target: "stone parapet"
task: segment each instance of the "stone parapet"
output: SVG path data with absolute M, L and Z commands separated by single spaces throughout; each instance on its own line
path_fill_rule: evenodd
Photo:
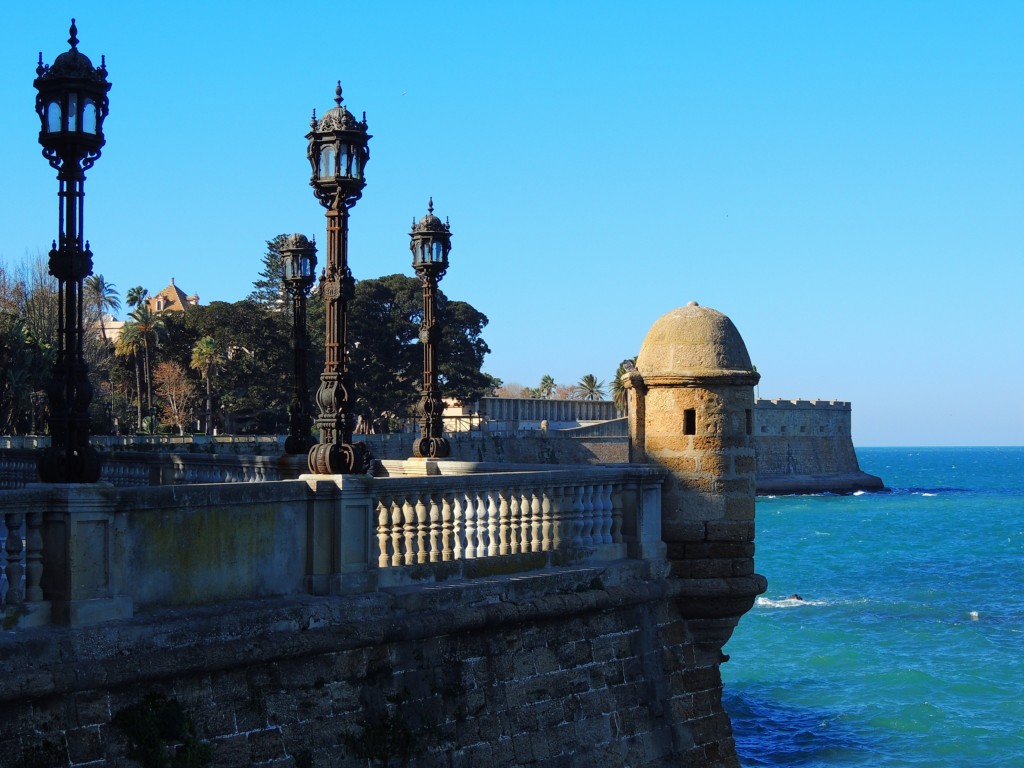
M 189 611 L 156 611 L 143 618 L 86 629 L 52 628 L 0 634 L 0 752 L 19 765 L 57 755 L 66 764 L 125 765 L 127 735 L 111 723 L 117 713 L 155 695 L 175 700 L 220 768 L 270 762 L 362 768 L 370 762 L 402 762 L 401 744 L 412 766 L 636 766 L 640 768 L 685 765 L 739 768 L 727 715 L 721 706 L 721 648 L 734 630 L 737 605 L 752 601 L 762 584 L 717 580 L 651 579 L 640 562 L 624 562 L 436 587 L 409 587 L 347 597 L 303 597 L 243 602 Z M 712 616 L 707 605 L 728 606 L 732 616 Z
M 643 559 L 658 573 L 664 561 L 660 509 L 662 471 L 647 467 L 503 467 L 504 472 L 470 471 L 466 463 L 438 461 L 439 473 L 431 476 L 307 476 L 291 481 L 118 488 L 104 484 L 78 486 L 42 485 L 0 493 L 6 512 L 0 527 L 6 561 L 0 583 L 6 620 L 17 626 L 40 603 L 50 602 L 54 621 L 73 624 L 93 623 L 163 606 L 192 606 L 257 597 L 305 594 L 352 594 L 400 584 L 432 583 L 629 557 Z

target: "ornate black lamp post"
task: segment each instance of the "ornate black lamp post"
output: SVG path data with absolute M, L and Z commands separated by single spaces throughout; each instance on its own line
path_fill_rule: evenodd
M 294 363 L 293 396 L 289 409 L 289 432 L 285 442 L 285 452 L 291 454 L 302 454 L 308 451 L 313 442 L 310 434 L 311 418 L 311 409 L 308 402 L 306 371 L 308 340 L 306 329 L 306 300 L 308 292 L 314 280 L 317 261 L 315 244 L 301 234 L 291 234 L 280 248 L 283 267 L 283 282 L 292 300 L 293 324 L 291 342 Z
M 348 211 L 360 198 L 365 185 L 364 170 L 369 158 L 367 124 L 365 118 L 357 120 L 342 103 L 340 80 L 336 89 L 335 106 L 317 120 L 315 110 L 310 125 L 308 155 L 312 169 L 311 185 L 318 200 L 327 210 L 327 265 L 320 282 L 325 304 L 326 322 L 325 367 L 316 397 L 319 414 L 315 422 L 320 431 L 320 443 L 310 449 L 308 463 L 311 472 L 317 474 L 350 474 L 364 471 L 368 458 L 365 443 L 352 444 L 352 420 L 351 407 L 354 400 L 353 383 L 347 367 L 347 302 L 352 297 L 353 283 L 348 264 Z
M 438 284 L 446 272 L 451 244 L 451 234 L 448 222 L 442 222 L 433 213 L 432 197 L 428 203 L 428 213 L 417 223 L 413 223 L 410 248 L 413 255 L 413 267 L 423 286 L 424 313 L 419 336 L 424 352 L 422 384 L 422 393 L 419 403 L 421 419 L 421 437 L 416 446 L 417 455 L 430 458 L 444 458 L 450 454 L 449 442 L 442 436 L 444 406 L 438 382 L 437 358 L 442 328 L 436 317 L 436 296 Z
M 99 68 L 77 49 L 77 29 L 72 18 L 69 42 L 70 50 L 58 56 L 50 67 L 44 64 L 40 52 L 34 85 L 37 90 L 36 110 L 41 122 L 39 137 L 43 155 L 59 174 L 59 235 L 49 254 L 49 271 L 58 281 L 59 296 L 57 357 L 49 387 L 51 445 L 42 455 L 39 462 L 40 477 L 45 482 L 96 482 L 100 474 L 100 459 L 88 440 L 89 417 L 88 410 L 92 395 L 83 354 L 83 280 L 92 273 L 92 254 L 83 232 L 85 171 L 92 167 L 105 142 L 102 127 L 109 105 L 107 94 L 110 88 L 104 57 Z

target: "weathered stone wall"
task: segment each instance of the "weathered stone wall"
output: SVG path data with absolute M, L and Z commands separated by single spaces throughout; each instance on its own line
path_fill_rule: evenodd
M 696 578 L 725 578 L 753 574 L 755 470 L 754 446 L 747 430 L 746 416 L 752 407 L 752 394 L 749 387 L 707 385 L 703 387 L 651 387 L 646 398 L 647 423 L 645 448 L 647 460 L 669 470 L 670 474 L 663 491 L 663 533 L 674 572 L 681 576 Z M 695 412 L 694 431 L 685 435 L 684 414 L 688 409 Z
M 851 435 L 851 404 L 844 401 L 777 400 L 756 400 L 754 415 L 754 430 L 757 453 L 757 479 L 759 493 L 784 493 L 825 491 L 840 492 L 882 489 L 881 479 L 860 470 Z
M 477 407 L 480 418 L 488 422 L 490 429 L 495 431 L 538 430 L 545 421 L 549 429 L 578 426 L 582 423 L 604 421 L 616 418 L 618 414 L 613 401 L 527 398 L 505 398 L 485 397 L 478 400 Z
M 448 436 L 451 447 L 450 458 L 454 460 L 495 464 L 575 464 L 624 463 L 626 459 L 626 438 L 622 436 L 601 436 L 569 437 L 561 433 L 536 430 L 512 434 L 494 434 L 486 432 L 453 433 Z M 413 455 L 413 442 L 419 436 L 408 434 L 359 436 L 355 439 L 366 441 L 375 458 L 394 460 L 406 459 Z
M 586 766 L 738 766 L 729 720 L 721 705 L 720 649 L 736 622 L 693 618 L 693 599 L 726 598 L 711 585 L 651 576 L 641 562 L 598 569 L 581 569 L 342 598 L 302 598 L 244 603 L 81 629 L 35 629 L 0 636 L 0 764 L 26 766 L 85 764 L 99 768 L 128 765 L 126 735 L 110 724 L 116 713 L 155 692 L 176 700 L 195 725 L 196 737 L 212 746 L 212 765 L 223 767 L 260 765 L 362 767 L 407 744 L 414 766 Z

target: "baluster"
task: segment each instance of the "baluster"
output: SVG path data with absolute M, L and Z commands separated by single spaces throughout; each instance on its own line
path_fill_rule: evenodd
M 410 566 L 416 562 L 417 544 L 417 526 L 416 509 L 411 499 L 411 494 L 407 493 L 403 495 L 404 500 L 402 505 L 401 512 L 405 542 L 403 563 Z
M 19 605 L 23 602 L 22 585 L 22 579 L 24 571 L 21 559 L 23 545 L 22 540 L 21 528 L 24 517 L 23 513 L 5 513 L 5 520 L 7 532 L 5 551 L 6 549 L 7 560 L 5 572 L 7 577 L 8 589 L 6 597 L 6 606 Z
M 382 568 L 388 567 L 391 561 L 388 550 L 388 545 L 391 538 L 390 523 L 392 498 L 390 494 L 384 494 L 379 497 L 377 509 L 377 535 L 379 552 L 378 559 L 378 566 Z
M 491 525 L 488 513 L 488 503 L 489 499 L 487 491 L 480 491 L 478 495 L 478 503 L 476 514 L 478 540 L 477 557 L 486 557 L 492 546 L 496 547 L 497 543 L 496 538 L 492 539 L 492 534 Z M 496 528 L 494 534 L 496 537 Z
M 605 544 L 611 544 L 613 540 L 612 530 L 613 526 L 612 484 L 606 483 L 598 486 L 600 502 L 600 543 Z
M 524 553 L 533 551 L 533 528 L 535 517 L 531 502 L 531 489 L 524 487 L 520 492 L 520 500 L 519 500 L 521 523 L 521 548 Z
M 462 510 L 464 521 L 465 544 L 464 551 L 466 559 L 472 559 L 477 556 L 478 536 L 476 526 L 476 507 L 474 495 L 467 491 L 464 496 L 461 494 L 456 494 L 457 502 L 462 495 Z
M 391 507 L 391 537 L 392 551 L 391 566 L 399 566 L 403 564 L 404 560 L 403 552 L 405 551 L 403 517 L 403 504 L 404 496 L 396 494 L 393 499 Z
M 518 545 L 518 552 L 527 553 L 530 551 L 530 510 L 529 501 L 526 489 L 516 489 L 513 498 L 516 508 L 516 516 L 514 519 L 515 535 Z
M 499 490 L 497 493 L 499 498 L 498 511 L 499 520 L 498 533 L 499 542 L 498 555 L 505 555 L 509 554 L 511 550 L 509 541 L 510 531 L 510 508 L 507 490 Z
M 613 543 L 621 543 L 623 540 L 622 530 L 623 524 L 623 484 L 620 482 L 613 485 L 611 498 L 612 508 L 612 527 L 611 534 Z
M 595 507 L 593 502 L 594 488 L 592 484 L 585 484 L 582 489 L 582 515 L 581 542 L 584 547 L 593 547 L 595 543 Z
M 568 545 L 568 539 L 564 519 L 565 488 L 561 486 L 554 486 L 551 490 L 551 545 L 552 549 L 559 549 Z
M 43 542 L 42 533 L 43 515 L 42 511 L 33 511 L 26 514 L 26 553 L 25 596 L 26 602 L 41 602 L 44 598 L 41 584 L 43 569 Z
M 417 495 L 414 506 L 414 510 L 416 518 L 416 562 L 421 563 L 427 562 L 430 557 L 430 536 L 431 524 L 429 510 L 430 495 L 428 491 L 425 498 L 423 492 Z
M 543 551 L 542 536 L 541 530 L 542 526 L 540 494 L 536 488 L 530 490 L 530 551 L 535 552 Z
M 553 489 L 550 487 L 545 487 L 541 489 L 541 551 L 549 551 L 555 547 L 553 540 Z
M 569 535 L 569 539 L 568 543 L 571 548 L 580 548 L 582 545 L 582 527 L 583 523 L 582 516 L 583 510 L 582 495 L 583 491 L 582 486 L 576 486 L 568 489 L 566 494 L 568 510 L 567 519 L 567 527 Z
M 518 503 L 518 536 L 520 547 L 520 552 L 527 553 L 531 551 L 531 526 L 532 520 L 529 496 L 529 490 L 525 488 L 517 490 L 516 495 Z
M 487 548 L 487 556 L 495 556 L 499 554 L 498 522 L 498 507 L 494 498 L 498 495 L 498 491 L 486 491 L 487 503 L 486 516 L 488 537 Z
M 441 508 L 438 502 L 436 493 L 429 494 L 429 513 L 428 517 L 429 527 L 429 562 L 436 562 L 442 560 L 442 550 L 443 548 L 441 530 Z
M 505 494 L 508 498 L 509 514 L 509 544 L 508 553 L 515 555 L 524 551 L 522 547 L 522 532 L 520 528 L 522 517 L 522 509 L 519 505 L 519 494 L 515 488 L 511 488 L 506 490 Z
M 458 495 L 445 491 L 442 497 L 441 517 L 442 525 L 442 560 L 447 561 L 460 558 L 462 547 L 459 540 L 460 534 L 458 514 Z

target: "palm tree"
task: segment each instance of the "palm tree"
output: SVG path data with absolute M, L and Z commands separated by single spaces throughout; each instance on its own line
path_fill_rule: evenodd
M 556 385 L 555 381 L 552 376 L 546 374 L 542 378 L 538 387 L 538 390 L 541 397 L 546 399 L 550 399 L 555 389 Z
M 612 394 L 612 398 L 618 412 L 624 414 L 627 408 L 627 395 L 626 390 L 622 384 L 622 378 L 624 374 L 635 369 L 636 356 L 623 361 L 619 364 L 614 377 L 611 383 Z
M 86 295 L 89 306 L 96 312 L 100 327 L 103 340 L 107 340 L 104 319 L 105 312 L 116 312 L 120 310 L 121 306 L 119 295 L 113 283 L 108 283 L 100 273 L 86 277 L 85 283 Z
M 206 384 L 206 399 L 205 434 L 209 435 L 211 431 L 212 413 L 212 401 L 211 378 L 215 373 L 220 356 L 215 340 L 209 336 L 204 336 L 197 341 L 192 350 L 191 368 L 200 372 Z
M 579 395 L 579 399 L 588 400 L 601 400 L 605 395 L 605 383 L 597 380 L 596 376 L 592 374 L 585 374 L 576 385 Z
M 141 332 L 137 324 L 129 321 L 124 326 L 115 343 L 115 354 L 120 357 L 132 358 L 135 366 L 136 380 L 137 430 L 141 430 L 142 420 L 142 413 L 140 355 L 143 349 L 143 341 Z
M 134 286 L 127 291 L 126 298 L 127 304 L 131 307 L 136 308 L 142 305 L 148 296 L 148 291 L 141 286 Z
M 152 378 L 153 356 L 150 352 L 151 348 L 155 348 L 163 334 L 166 327 L 163 319 L 158 315 L 152 312 L 147 304 L 141 302 L 130 315 L 141 336 L 144 355 L 144 365 L 148 412 L 152 415 Z

